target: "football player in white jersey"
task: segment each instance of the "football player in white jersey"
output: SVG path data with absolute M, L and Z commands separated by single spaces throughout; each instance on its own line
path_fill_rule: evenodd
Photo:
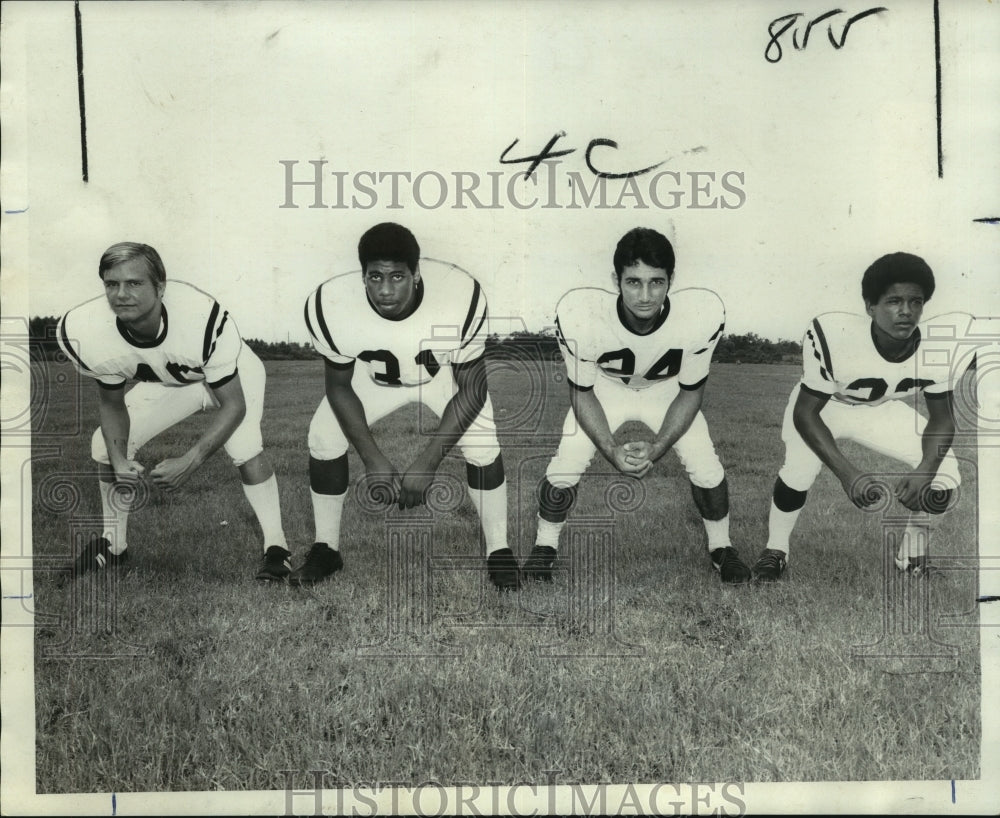
M 790 536 L 808 492 L 824 464 L 831 470 L 854 505 L 862 509 L 894 498 L 908 510 L 909 521 L 895 560 L 898 568 L 919 576 L 926 571 L 928 516 L 948 510 L 960 481 L 957 461 L 950 447 L 954 434 L 952 392 L 957 376 L 955 339 L 965 337 L 971 315 L 953 312 L 921 323 L 922 311 L 936 288 L 933 273 L 923 258 L 899 251 L 879 258 L 864 273 L 861 288 L 867 314 L 827 313 L 813 319 L 803 339 L 803 374 L 800 384 L 792 391 L 785 411 L 782 434 L 787 453 L 774 487 L 769 519 L 769 539 L 752 570 L 757 580 L 777 581 L 787 568 Z M 847 438 L 906 464 L 909 469 L 890 489 L 852 463 L 836 442 Z M 925 418 L 902 400 L 923 392 L 929 417 Z M 883 496 L 887 487 L 893 498 Z
M 123 563 L 128 558 L 127 525 L 138 481 L 148 478 L 164 492 L 179 489 L 216 449 L 223 446 L 240 474 L 244 492 L 262 528 L 264 553 L 256 579 L 283 580 L 290 572 L 290 556 L 282 527 L 277 482 L 263 449 L 260 427 L 265 383 L 264 367 L 252 350 L 243 343 L 234 321 L 212 296 L 182 281 L 167 282 L 164 264 L 154 247 L 126 241 L 112 246 L 103 254 L 98 267 L 106 294 L 71 309 L 58 322 L 57 339 L 64 354 L 82 374 L 97 381 L 100 427 L 93 433 L 91 450 L 98 467 L 104 524 L 103 534 L 87 543 L 73 565 L 74 575 Z M 149 440 L 199 410 L 216 409 L 211 424 L 185 453 L 163 460 L 149 471 L 136 459 L 139 449 Z
M 373 494 L 403 509 L 420 506 L 446 453 L 457 444 L 466 462 L 468 489 L 481 519 L 486 546 L 488 576 L 499 590 L 514 590 L 520 585 L 517 562 L 507 543 L 507 497 L 505 477 L 487 384 L 485 358 L 487 303 L 477 280 L 454 265 L 420 257 L 420 248 L 412 232 L 396 223 L 381 223 L 368 230 L 359 241 L 360 270 L 329 279 L 308 297 L 304 316 L 315 347 L 325 358 L 325 395 L 313 417 L 309 428 L 310 480 L 315 522 L 315 541 L 303 564 L 293 571 L 289 581 L 302 586 L 319 582 L 344 567 L 340 549 L 340 525 L 349 482 L 347 448 L 352 444 L 365 465 Z M 390 461 L 374 439 L 371 426 L 398 408 L 416 402 L 432 410 L 440 420 L 412 462 L 402 468 Z
M 725 583 L 747 582 L 751 573 L 730 541 L 728 489 L 724 469 L 715 451 L 701 407 L 712 354 L 724 328 L 725 308 L 715 292 L 697 288 L 668 293 L 674 274 L 675 260 L 672 246 L 665 236 L 649 228 L 634 228 L 621 238 L 613 255 L 615 292 L 594 288 L 575 289 L 563 296 L 557 307 L 558 336 L 571 388 L 572 405 L 566 417 L 560 445 L 540 485 L 536 543 L 522 569 L 524 577 L 550 582 L 560 535 L 576 495 L 577 484 L 597 450 L 623 474 L 642 478 L 667 451 L 675 450 L 690 480 L 694 500 L 705 525 L 711 562 Z M 628 420 L 642 421 L 654 432 L 654 440 L 618 443 L 613 434 Z

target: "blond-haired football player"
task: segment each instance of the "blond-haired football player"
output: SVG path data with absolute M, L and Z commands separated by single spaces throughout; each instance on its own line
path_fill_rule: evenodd
M 277 482 L 263 449 L 260 426 L 266 377 L 262 363 L 242 340 L 232 317 L 212 296 L 185 282 L 167 279 L 163 262 L 154 247 L 127 241 L 106 249 L 97 268 L 106 293 L 69 310 L 58 323 L 57 338 L 61 349 L 81 374 L 95 380 L 99 399 L 100 426 L 92 436 L 92 457 L 97 461 L 104 522 L 103 535 L 88 542 L 72 566 L 75 574 L 121 564 L 128 558 L 127 526 L 135 495 L 127 486 L 147 477 L 163 491 L 174 492 L 221 446 L 239 471 L 244 492 L 262 528 L 264 555 L 256 577 L 261 580 L 283 580 L 290 571 L 290 556 L 282 527 Z M 215 409 L 210 425 L 186 451 L 157 463 L 148 473 L 136 456 L 145 442 L 202 409 Z

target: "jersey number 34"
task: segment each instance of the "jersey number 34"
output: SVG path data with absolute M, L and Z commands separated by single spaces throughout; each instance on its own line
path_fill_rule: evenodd
M 631 349 L 625 348 L 618 350 L 604 353 L 597 359 L 596 363 L 606 374 L 619 379 L 627 385 L 635 373 L 635 354 Z M 683 349 L 670 349 L 655 362 L 642 376 L 647 381 L 664 380 L 674 376 L 679 372 L 683 353 Z

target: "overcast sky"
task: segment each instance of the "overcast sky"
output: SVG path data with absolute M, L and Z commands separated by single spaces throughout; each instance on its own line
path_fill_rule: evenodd
M 29 314 L 57 314 L 100 292 L 95 269 L 102 250 L 118 240 L 140 240 L 159 248 L 171 276 L 209 289 L 235 315 L 244 336 L 305 341 L 301 303 L 322 279 L 356 267 L 357 236 L 370 225 L 390 218 L 414 229 L 425 255 L 454 262 L 478 276 L 488 291 L 492 314 L 534 329 L 549 324 L 558 297 L 572 286 L 607 286 L 615 242 L 635 224 L 660 228 L 674 239 L 678 260 L 675 287 L 704 286 L 719 292 L 728 309 L 728 331 L 798 339 L 811 316 L 827 310 L 860 310 L 859 275 L 876 256 L 903 248 L 927 257 L 940 285 L 927 314 L 957 309 L 1000 316 L 997 227 L 972 222 L 999 212 L 995 70 L 997 16 L 971 18 L 975 4 L 947 4 L 943 21 L 945 178 L 937 176 L 934 43 L 931 3 L 908 3 L 855 22 L 841 50 L 830 45 L 827 24 L 839 40 L 848 12 L 813 27 L 807 48 L 796 51 L 786 31 L 779 62 L 765 60 L 770 21 L 791 11 L 785 4 L 719 3 L 212 4 L 82 3 L 89 183 L 83 184 L 72 3 L 8 4 L 3 24 L 24 31 L 7 59 L 27 78 L 23 120 L 4 130 L 23 142 L 24 170 L 6 168 L 5 217 L 19 220 L 21 242 L 4 261 L 6 285 L 30 280 Z M 572 206 L 570 184 L 595 184 L 585 152 L 595 138 L 618 143 L 593 145 L 590 161 L 598 170 L 626 172 L 658 164 L 617 207 Z M 516 138 L 510 157 L 532 155 L 563 130 L 554 150 L 575 149 L 532 185 L 498 160 Z M 499 184 L 499 207 L 456 209 L 456 172 L 479 181 L 478 200 L 491 204 L 491 184 Z M 313 179 L 313 161 L 323 161 L 323 208 L 314 208 L 314 190 L 297 185 L 287 209 L 284 159 L 299 182 Z M 357 173 L 398 174 L 395 202 L 388 177 L 359 177 L 375 194 L 356 191 Z M 617 204 L 624 182 L 608 181 L 608 204 Z M 793 3 L 817 15 L 831 4 Z

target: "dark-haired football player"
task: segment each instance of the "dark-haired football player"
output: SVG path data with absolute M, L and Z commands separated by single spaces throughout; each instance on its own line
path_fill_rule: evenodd
M 309 295 L 304 313 L 314 346 L 325 357 L 325 396 L 314 414 L 309 430 L 310 480 L 315 522 L 315 541 L 303 564 L 290 575 L 292 584 L 313 584 L 341 569 L 340 524 L 349 481 L 347 449 L 353 444 L 371 478 L 382 483 L 384 499 L 405 509 L 421 505 L 442 459 L 457 444 L 467 464 L 468 489 L 481 518 L 486 543 L 488 572 L 493 584 L 504 591 L 519 587 L 518 565 L 507 543 L 507 491 L 488 389 L 484 356 L 487 331 L 487 299 L 476 279 L 454 265 L 421 257 L 418 242 L 409 229 L 390 222 L 373 226 L 359 239 L 360 270 L 331 278 Z M 377 443 L 370 428 L 380 419 L 410 402 L 424 404 L 440 418 L 438 429 L 427 437 L 412 463 L 400 466 L 390 461 Z
M 140 448 L 149 440 L 195 412 L 215 408 L 209 427 L 185 453 L 161 461 L 147 475 L 164 492 L 179 489 L 213 452 L 222 446 L 238 469 L 245 494 L 261 526 L 264 539 L 264 556 L 256 578 L 263 580 L 283 580 L 291 570 L 282 526 L 276 478 L 263 450 L 260 427 L 265 387 L 265 367 L 241 338 L 232 317 L 212 296 L 185 282 L 172 280 L 168 287 L 164 265 L 156 249 L 144 244 L 128 242 L 114 245 L 103 254 L 98 269 L 106 293 L 68 311 L 58 324 L 57 338 L 62 351 L 83 375 L 97 380 L 100 423 L 92 438 L 92 457 L 97 461 L 105 529 L 102 536 L 87 543 L 72 568 L 75 574 L 124 562 L 128 556 L 126 531 L 136 492 L 127 488 L 145 476 L 145 469 L 135 458 Z M 139 382 L 126 391 L 127 382 Z
M 525 576 L 550 582 L 560 536 L 580 479 L 597 450 L 623 474 L 641 479 L 668 450 L 676 452 L 690 480 L 694 501 L 704 522 L 712 565 L 720 572 L 723 583 L 747 582 L 751 574 L 730 541 L 728 487 L 701 409 L 712 354 L 725 326 L 724 306 L 716 294 L 706 289 L 684 289 L 668 294 L 676 265 L 672 246 L 665 236 L 649 228 L 634 228 L 621 238 L 614 253 L 612 279 L 616 291 L 593 288 L 572 289 L 557 305 L 557 325 L 571 389 L 572 406 L 565 420 L 561 442 L 540 486 L 536 543 L 522 569 Z M 629 420 L 641 421 L 655 433 L 653 441 L 617 442 L 613 433 Z
M 790 536 L 808 492 L 824 463 L 833 473 L 854 505 L 862 509 L 886 499 L 877 480 L 857 467 L 841 450 L 838 440 L 851 440 L 906 464 L 911 469 L 891 486 L 893 497 L 909 511 L 910 519 L 896 557 L 897 568 L 918 575 L 926 571 L 928 516 L 948 510 L 960 481 L 957 461 L 950 448 L 954 433 L 952 393 L 956 376 L 954 339 L 964 337 L 972 316 L 956 312 L 921 322 L 924 306 L 934 293 L 935 283 L 931 269 L 921 257 L 899 251 L 877 259 L 863 274 L 861 292 L 867 314 L 827 313 L 813 319 L 803 338 L 803 378 L 789 397 L 781 433 L 787 452 L 774 487 L 769 519 L 769 541 L 752 569 L 756 578 L 767 581 L 779 579 L 787 568 Z M 902 400 L 923 392 L 929 417 L 925 418 Z

